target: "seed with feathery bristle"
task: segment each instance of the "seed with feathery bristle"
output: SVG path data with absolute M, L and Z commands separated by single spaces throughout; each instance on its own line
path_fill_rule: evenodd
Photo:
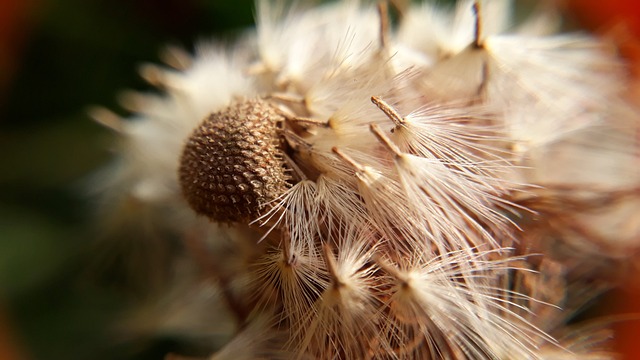
M 278 140 L 278 124 L 285 120 L 276 110 L 274 106 L 263 100 L 251 99 L 232 104 L 223 110 L 209 115 L 192 134 L 184 146 L 179 169 L 179 175 L 182 191 L 190 206 L 198 213 L 206 216 L 213 221 L 226 222 L 233 222 L 252 219 L 259 215 L 261 207 L 280 196 L 287 188 L 286 166 L 283 159 L 284 155 Z

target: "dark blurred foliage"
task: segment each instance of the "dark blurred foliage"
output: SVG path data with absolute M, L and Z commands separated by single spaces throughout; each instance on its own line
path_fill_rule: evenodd
M 0 0 L 0 157 L 2 168 L 0 172 L 0 358 L 59 359 L 161 359 L 168 351 L 181 351 L 180 339 L 150 339 L 143 343 L 116 342 L 111 331 L 112 320 L 127 306 L 127 295 L 85 276 L 95 237 L 91 227 L 93 205 L 84 192 L 88 178 L 98 167 L 109 162 L 112 135 L 90 120 L 85 111 L 88 105 L 97 104 L 117 110 L 117 91 L 127 89 L 145 90 L 149 87 L 137 76 L 136 67 L 144 62 L 158 62 L 158 55 L 165 43 L 175 44 L 191 50 L 194 40 L 232 37 L 235 32 L 253 23 L 253 0 L 179 0 Z

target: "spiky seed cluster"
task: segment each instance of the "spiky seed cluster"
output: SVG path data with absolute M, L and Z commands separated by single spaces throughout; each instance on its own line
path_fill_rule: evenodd
M 287 189 L 285 167 L 277 134 L 277 124 L 284 120 L 268 102 L 258 99 L 252 99 L 232 104 L 225 109 L 207 116 L 186 141 L 180 162 L 179 178 L 183 194 L 191 207 L 198 213 L 206 216 L 213 221 L 226 222 L 235 222 L 253 218 L 258 215 L 262 206 L 278 197 Z
M 213 359 L 233 358 L 392 359 L 536 359 L 586 356 L 592 329 L 566 327 L 571 313 L 598 292 L 590 285 L 567 276 L 598 277 L 593 245 L 625 252 L 624 244 L 638 246 L 640 224 L 637 220 L 640 175 L 637 171 L 637 115 L 620 96 L 625 84 L 621 63 L 603 41 L 579 34 L 552 35 L 557 29 L 546 12 L 517 28 L 508 30 L 510 2 L 505 0 L 460 0 L 452 12 L 425 3 L 402 10 L 397 29 L 390 24 L 383 4 L 377 10 L 356 0 L 337 2 L 304 11 L 284 0 L 257 1 L 258 28 L 232 48 L 210 48 L 192 59 L 173 53 L 179 71 L 145 71 L 166 90 L 166 97 L 147 97 L 137 110 L 143 121 L 116 124 L 127 136 L 126 167 L 110 179 L 154 211 L 169 206 L 187 216 L 158 215 L 156 220 L 171 223 L 185 242 L 201 241 L 196 258 L 203 263 L 242 330 Z M 601 212 L 587 211 L 589 203 L 610 205 Z M 287 178 L 287 166 L 296 171 L 296 182 Z M 218 222 L 235 222 L 234 227 L 218 227 Z M 199 220 L 195 213 L 206 215 L 212 222 Z M 545 253 L 545 258 L 526 256 L 531 253 Z M 183 205 L 182 194 L 196 213 Z M 613 201 L 611 193 L 627 194 Z M 562 314 L 553 305 L 566 306 Z

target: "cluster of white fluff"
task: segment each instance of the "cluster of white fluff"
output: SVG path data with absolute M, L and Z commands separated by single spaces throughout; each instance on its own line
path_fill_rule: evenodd
M 640 166 L 638 155 L 638 113 L 626 98 L 627 72 L 611 44 L 585 34 L 557 34 L 558 18 L 548 9 L 536 11 L 521 24 L 512 23 L 512 2 L 499 0 L 459 1 L 453 9 L 442 9 L 429 2 L 391 10 L 398 20 L 391 22 L 387 5 L 351 0 L 308 8 L 302 2 L 257 1 L 257 26 L 231 46 L 203 44 L 193 57 L 174 49 L 166 54 L 173 69 L 145 66 L 142 75 L 164 90 L 161 95 L 128 94 L 124 102 L 137 114 L 124 122 L 103 110 L 95 117 L 121 133 L 120 162 L 103 174 L 105 209 L 112 217 L 145 215 L 151 219 L 141 226 L 161 228 L 190 244 L 199 243 L 213 269 L 204 272 L 213 309 L 224 308 L 236 318 L 236 327 L 217 329 L 233 337 L 211 359 L 266 358 L 371 359 L 479 359 L 606 358 L 614 356 L 603 348 L 603 328 L 566 327 L 571 315 L 599 291 L 584 289 L 609 259 L 622 259 L 640 244 Z M 288 119 L 278 127 L 289 178 L 286 192 L 259 207 L 262 215 L 245 223 L 216 224 L 190 210 L 182 195 L 178 175 L 183 145 L 206 115 L 223 110 L 232 103 L 257 98 L 266 99 Z M 196 319 L 186 317 L 179 330 L 200 329 Z M 134 201 L 136 209 L 123 213 L 122 204 Z

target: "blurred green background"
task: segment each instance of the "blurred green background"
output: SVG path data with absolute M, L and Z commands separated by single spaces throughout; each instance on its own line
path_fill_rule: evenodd
M 88 105 L 102 105 L 122 114 L 116 102 L 118 91 L 126 89 L 146 90 L 148 86 L 137 76 L 136 69 L 143 62 L 156 62 L 164 44 L 175 44 L 191 50 L 194 40 L 232 37 L 235 31 L 253 24 L 253 0 L 218 1 L 192 0 L 0 0 L 0 211 L 0 359 L 162 359 L 167 352 L 180 351 L 183 345 L 179 339 L 142 339 L 138 342 L 122 342 L 114 340 L 111 326 L 116 315 L 126 308 L 130 295 L 111 286 L 108 278 L 98 281 L 85 274 L 95 250 L 95 229 L 91 229 L 92 201 L 85 194 L 89 175 L 110 159 L 109 146 L 115 136 L 90 120 L 85 111 Z

